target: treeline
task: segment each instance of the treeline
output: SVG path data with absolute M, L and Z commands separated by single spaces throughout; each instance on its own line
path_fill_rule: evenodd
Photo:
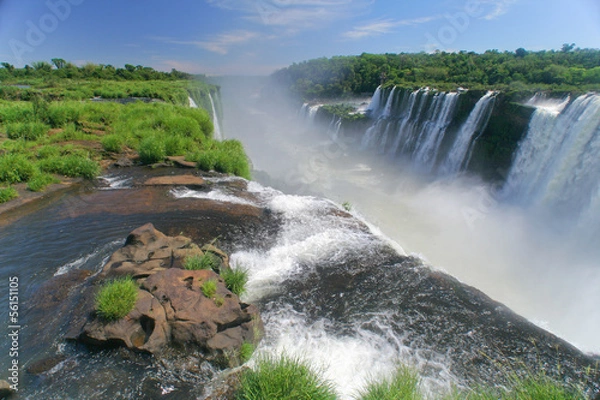
M 155 80 L 190 80 L 194 78 L 193 75 L 173 69 L 169 72 L 163 72 L 154 70 L 153 68 L 140 65 L 135 66 L 130 64 L 125 64 L 123 68 L 117 68 L 109 64 L 98 64 L 88 63 L 80 67 L 72 63 L 60 58 L 53 58 L 51 62 L 43 61 L 34 62 L 22 68 L 16 68 L 12 65 L 6 62 L 0 63 L 0 80 L 24 79 L 35 78 L 84 79 L 125 80 L 138 80 L 142 81 Z
M 460 86 L 471 89 L 528 90 L 534 89 L 543 90 L 553 89 L 566 90 L 600 90 L 600 50 L 575 48 L 575 44 L 565 44 L 561 50 L 531 52 L 521 48 L 513 52 L 493 50 L 489 50 L 482 54 L 463 51 L 455 53 L 440 52 L 432 53 L 370 54 L 364 53 L 358 56 L 341 56 L 315 59 L 295 64 L 275 72 L 271 77 L 304 99 L 341 97 L 373 92 L 380 84 L 393 84 L 405 87 L 417 87 L 430 86 L 445 90 L 455 89 Z

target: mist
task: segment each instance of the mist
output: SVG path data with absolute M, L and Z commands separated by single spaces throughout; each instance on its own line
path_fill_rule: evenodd
M 400 161 L 359 150 L 360 137 L 340 137 L 334 142 L 328 134 L 326 126 L 311 126 L 298 115 L 301 104 L 284 96 L 282 91 L 270 86 L 266 78 L 221 78 L 220 83 L 223 106 L 223 134 L 225 138 L 234 138 L 242 141 L 253 164 L 255 180 L 288 193 L 325 197 L 339 203 L 349 202 L 353 213 L 366 220 L 393 242 L 400 251 L 420 257 L 430 264 L 477 288 L 542 327 L 567 340 L 584 351 L 600 353 L 600 344 L 597 333 L 600 329 L 600 290 L 600 270 L 597 264 L 599 252 L 594 245 L 595 224 L 588 222 L 568 221 L 550 211 L 509 204 L 498 195 L 498 189 L 475 177 L 441 178 L 418 174 Z M 356 99 L 356 104 L 368 102 L 368 98 Z

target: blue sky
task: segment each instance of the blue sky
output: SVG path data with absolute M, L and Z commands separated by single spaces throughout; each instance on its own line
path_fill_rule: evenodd
M 20 67 L 31 62 L 59 57 L 81 65 L 90 62 L 122 66 L 126 63 L 146 65 L 161 70 L 179 69 L 187 72 L 214 75 L 247 74 L 268 74 L 291 63 L 326 56 L 359 54 L 363 52 L 387 53 L 431 51 L 437 49 L 449 51 L 464 50 L 482 52 L 487 49 L 512 50 L 521 47 L 531 50 L 558 49 L 565 43 L 576 43 L 578 47 L 600 48 L 600 1 L 594 0 L 209 0 L 0 0 L 0 59 Z

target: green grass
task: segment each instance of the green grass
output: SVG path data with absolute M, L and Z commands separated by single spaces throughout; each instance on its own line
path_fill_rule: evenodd
M 251 179 L 250 169 L 248 159 L 240 142 L 236 140 L 226 140 L 221 142 L 213 141 L 203 149 L 195 152 L 190 152 L 186 154 L 186 160 L 196 162 L 199 169 L 206 171 L 214 171 L 233 174 L 247 179 Z
M 264 356 L 258 359 L 254 367 L 243 372 L 240 378 L 241 387 L 236 394 L 236 400 L 265 400 L 269 399 L 288 400 L 304 399 L 309 400 L 336 400 L 336 394 L 331 383 L 323 379 L 318 372 L 306 362 L 296 358 L 285 356 L 280 357 Z
M 220 273 L 225 282 L 226 286 L 230 291 L 239 296 L 246 292 L 246 286 L 248 279 L 248 270 L 240 267 L 225 269 Z
M 42 160 L 37 164 L 42 172 L 61 174 L 68 177 L 80 177 L 90 179 L 97 177 L 102 172 L 98 163 L 80 154 L 70 154 L 63 156 L 52 156 Z
M 0 187 L 0 204 L 9 201 L 18 197 L 18 193 L 14 188 L 10 187 Z
M 96 297 L 96 310 L 99 316 L 104 319 L 110 321 L 118 320 L 124 317 L 133 310 L 137 299 L 138 291 L 138 286 L 132 278 L 128 277 L 110 281 L 104 284 Z
M 45 173 L 38 173 L 29 180 L 27 184 L 27 188 L 32 191 L 37 192 L 43 191 L 48 185 L 61 182 L 53 176 L 49 174 Z
M 35 165 L 23 154 L 9 154 L 11 153 L 0 156 L 0 182 L 5 182 L 10 184 L 15 183 L 26 182 L 35 175 L 36 171 Z
M 239 356 L 241 363 L 245 363 L 250 360 L 250 359 L 254 353 L 255 349 L 256 348 L 254 344 L 249 342 L 244 341 L 240 347 L 239 352 Z
M 113 134 L 105 136 L 101 139 L 101 143 L 105 151 L 116 153 L 121 152 L 123 147 L 123 140 L 120 136 Z
M 139 146 L 138 151 L 140 157 L 140 161 L 144 164 L 150 164 L 159 162 L 164 160 L 166 156 L 166 151 L 164 142 L 163 138 L 157 135 L 153 135 L 145 138 L 141 141 Z
M 6 132 L 9 139 L 22 139 L 30 141 L 34 141 L 39 139 L 46 135 L 46 134 L 50 128 L 49 126 L 43 123 L 37 122 L 17 122 L 13 123 L 6 124 Z
M 358 400 L 394 400 L 398 399 L 417 400 L 424 398 L 419 389 L 419 376 L 417 372 L 405 366 L 400 366 L 390 378 L 377 382 L 371 382 L 358 396 Z
M 200 255 L 193 255 L 185 258 L 183 264 L 185 269 L 190 270 L 218 270 L 220 263 L 219 257 L 207 251 Z
M 202 283 L 201 289 L 204 295 L 208 298 L 212 298 L 215 296 L 217 289 L 217 282 L 214 280 L 208 280 Z

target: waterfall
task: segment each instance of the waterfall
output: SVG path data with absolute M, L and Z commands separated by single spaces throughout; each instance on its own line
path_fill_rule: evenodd
M 485 129 L 490 118 L 495 98 L 496 92 L 492 91 L 488 91 L 476 104 L 465 122 L 461 127 L 455 139 L 453 144 L 440 168 L 442 173 L 451 174 L 457 173 L 467 165 L 474 141 Z
M 371 117 L 376 118 L 378 117 L 380 110 L 379 110 L 383 95 L 383 91 L 380 85 L 376 90 L 369 105 L 367 109 L 367 113 L 371 115 Z
M 198 108 L 198 106 L 194 100 L 191 96 L 188 96 L 189 107 L 192 108 Z
M 578 97 L 569 104 L 569 99 L 558 101 L 540 101 L 539 96 L 529 101 L 536 109 L 530 122 L 526 136 L 521 142 L 502 192 L 507 199 L 526 205 L 537 205 L 564 215 L 585 215 L 588 220 L 599 219 L 599 209 L 593 210 L 600 188 L 600 111 L 600 95 L 590 93 Z
M 209 93 L 209 97 L 211 105 L 212 113 L 212 120 L 214 127 L 214 138 L 217 140 L 223 140 L 223 136 L 221 130 L 217 113 L 215 107 L 214 101 L 212 96 L 210 92 Z
M 430 171 L 434 164 L 437 158 L 439 150 L 444 134 L 454 115 L 454 111 L 458 102 L 459 95 L 455 92 L 449 93 L 440 93 L 437 97 L 439 101 L 437 103 L 433 113 L 434 119 L 430 120 L 426 122 L 421 136 L 414 153 L 413 158 L 418 165 Z

